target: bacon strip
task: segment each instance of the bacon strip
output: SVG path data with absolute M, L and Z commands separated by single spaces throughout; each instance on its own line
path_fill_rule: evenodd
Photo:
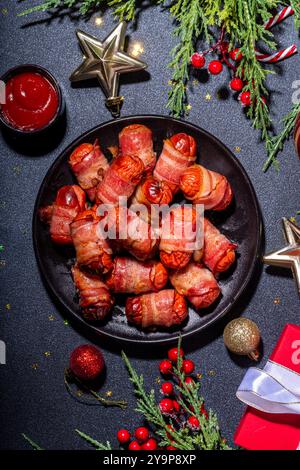
M 81 271 L 76 264 L 72 269 L 72 274 L 75 285 L 80 297 L 80 305 L 82 309 L 82 314 L 85 319 L 91 321 L 103 320 L 109 313 L 114 303 L 114 301 L 109 292 L 108 288 L 97 275 L 88 274 Z
M 126 257 L 117 257 L 114 261 L 114 266 L 112 271 L 106 278 L 106 284 L 113 292 L 120 293 L 132 293 L 139 294 L 151 291 L 158 291 L 164 288 L 168 280 L 168 273 L 162 264 L 158 261 L 139 262 L 139 261 Z
M 83 211 L 84 212 L 79 213 L 71 225 L 71 234 L 76 252 L 76 256 L 78 264 L 89 268 L 93 270 L 99 270 L 104 273 L 108 272 L 113 267 L 112 255 L 112 251 L 107 240 L 101 236 L 99 225 L 100 218 L 96 215 L 96 206 L 92 209 Z
M 146 294 L 135 297 L 128 297 L 126 304 L 126 315 L 129 322 L 137 325 L 142 328 L 146 328 L 151 326 L 168 327 L 175 325 L 181 324 L 188 315 L 188 311 L 186 302 L 183 296 L 182 296 L 172 289 L 167 289 L 154 293 Z
M 119 141 L 121 153 L 123 155 L 132 155 L 136 156 L 140 158 L 144 164 L 146 172 L 151 172 L 155 165 L 156 159 L 156 155 L 153 150 L 153 146 L 152 131 L 147 127 L 143 125 L 139 124 L 133 124 L 124 128 L 119 135 Z
M 188 298 L 188 299 L 196 309 L 208 308 L 220 295 L 220 288 L 213 274 L 207 269 L 200 264 L 192 262 L 187 265 L 187 266 L 180 270 L 170 274 L 170 279 L 171 283 L 178 293 Z
M 78 214 L 85 209 L 86 199 L 85 193 L 79 186 L 75 185 L 70 186 L 66 185 L 58 190 L 54 204 L 40 209 L 39 211 L 39 215 L 42 221 L 50 224 L 50 235 L 53 242 L 60 244 L 71 244 L 73 243 L 70 231 L 70 225 Z
M 183 133 L 174 135 L 165 141 L 161 155 L 159 157 L 155 167 L 153 175 L 158 181 L 166 181 L 174 193 L 179 190 L 180 177 L 186 168 L 187 168 L 195 162 L 197 149 L 195 140 L 190 136 Z
M 69 163 L 73 172 L 77 179 L 79 184 L 87 193 L 91 201 L 94 201 L 96 192 L 96 188 L 98 184 L 103 178 L 104 173 L 109 168 L 109 164 L 100 147 L 97 139 L 94 144 L 84 143 L 82 144 L 74 150 L 69 159 Z
M 96 193 L 96 199 L 97 203 L 103 202 L 109 204 L 117 205 L 121 196 L 129 198 L 133 193 L 142 176 L 144 169 L 143 163 L 137 156 L 118 156 L 113 162 L 106 172 L 102 181 L 98 185 Z
M 203 263 L 214 273 L 226 271 L 235 261 L 235 251 L 237 248 L 237 244 L 233 243 L 227 239 L 227 237 L 220 232 L 209 220 L 205 218 L 204 223 L 204 240 Z

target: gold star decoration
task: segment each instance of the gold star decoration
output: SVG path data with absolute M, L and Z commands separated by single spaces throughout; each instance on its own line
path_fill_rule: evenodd
M 280 267 L 284 267 L 291 268 L 295 279 L 299 295 L 300 293 L 300 227 L 286 218 L 283 218 L 282 221 L 284 234 L 286 241 L 289 244 L 283 248 L 268 254 L 263 257 L 264 264 Z
M 119 78 L 121 74 L 135 72 L 145 69 L 148 66 L 143 62 L 135 58 L 124 52 L 125 39 L 127 24 L 123 20 L 108 36 L 103 42 L 92 36 L 80 30 L 76 33 L 81 47 L 84 54 L 84 59 L 81 65 L 74 71 L 70 77 L 70 82 L 77 82 L 93 78 L 97 78 L 106 96 L 106 104 L 114 117 L 119 117 L 123 98 L 124 97 L 118 96 L 119 84 Z
M 51 352 L 49 351 L 45 351 L 44 354 L 46 357 L 50 357 L 51 356 Z
M 279 305 L 281 302 L 280 297 L 275 297 L 274 299 L 274 303 L 275 305 Z
M 191 104 L 187 104 L 189 105 L 186 105 L 186 111 L 190 111 L 192 109 L 192 105 Z
M 236 153 L 240 153 L 241 151 L 241 147 L 240 146 L 236 146 L 235 145 L 234 150 Z
M 108 397 L 111 397 L 113 394 L 111 390 L 108 391 L 104 394 Z
M 33 363 L 31 366 L 31 367 L 33 370 L 37 370 L 38 368 L 38 364 L 37 363 Z
M 156 384 L 158 384 L 158 386 L 161 382 L 160 376 L 159 378 L 158 376 L 155 380 Z
M 54 315 L 50 314 L 52 315 L 49 315 L 48 319 L 50 320 L 48 321 L 54 321 L 55 319 Z
M 210 101 L 212 97 L 211 96 L 210 94 L 206 94 L 205 96 L 205 100 L 208 101 Z
M 209 370 L 208 373 L 209 376 L 212 377 L 216 376 L 216 371 L 214 370 Z
M 9 303 L 8 302 L 5 306 L 6 310 L 11 310 L 11 304 Z
M 201 373 L 197 373 L 196 376 L 198 380 L 201 380 L 203 376 Z

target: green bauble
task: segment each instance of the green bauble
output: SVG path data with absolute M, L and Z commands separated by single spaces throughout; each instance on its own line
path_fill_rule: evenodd
M 247 355 L 252 359 L 257 361 L 259 356 L 258 349 L 261 337 L 260 336 L 260 332 L 258 326 L 252 321 L 246 318 L 239 318 L 235 319 L 228 323 L 224 330 L 223 336 L 224 342 L 227 348 L 233 353 L 240 355 Z

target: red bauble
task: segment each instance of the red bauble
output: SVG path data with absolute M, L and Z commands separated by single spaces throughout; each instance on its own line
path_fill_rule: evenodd
M 175 412 L 178 413 L 180 410 L 180 404 L 175 400 L 173 400 L 173 407 Z
M 129 450 L 137 451 L 142 449 L 142 448 L 137 441 L 133 441 L 129 444 L 128 449 Z
M 234 91 L 240 91 L 242 90 L 244 85 L 242 80 L 240 78 L 236 77 L 232 79 L 229 84 L 230 88 Z
M 200 68 L 204 67 L 206 61 L 204 55 L 197 52 L 193 54 L 192 53 L 191 60 L 191 65 L 196 68 Z
M 189 374 L 193 373 L 193 372 L 195 368 L 194 362 L 191 360 L 187 359 L 183 361 L 182 366 L 182 370 L 185 374 Z
M 241 53 L 239 48 L 234 48 L 236 49 L 231 50 L 229 54 L 231 59 L 235 61 L 240 61 L 242 58 L 242 53 Z
M 175 348 L 171 348 L 168 352 L 168 356 L 169 360 L 175 363 L 177 363 L 178 357 L 178 349 L 177 347 Z M 180 356 L 183 357 L 184 353 L 181 347 L 180 349 Z
M 170 395 L 172 394 L 174 390 L 173 385 L 171 382 L 164 382 L 161 387 L 161 392 L 165 395 Z
M 163 415 L 164 414 L 169 414 L 173 412 L 174 410 L 173 400 L 166 398 L 165 398 L 161 400 L 159 404 L 159 407 Z
M 200 423 L 198 419 L 194 416 L 190 416 L 187 421 L 187 424 L 189 428 L 193 431 L 196 431 L 200 429 Z
M 149 430 L 145 427 L 139 427 L 135 429 L 135 434 L 134 434 L 137 440 L 142 443 L 148 440 L 149 438 Z
M 129 431 L 125 429 L 120 429 L 117 434 L 117 438 L 120 444 L 125 444 L 129 442 L 131 435 Z
M 245 91 L 241 93 L 240 92 L 239 99 L 242 105 L 243 106 L 247 107 L 251 105 L 251 96 L 250 91 Z
M 172 364 L 169 360 L 165 359 L 166 360 L 161 361 L 159 365 L 159 369 L 162 374 L 166 375 L 171 373 L 173 368 Z
M 152 451 L 157 449 L 157 443 L 155 439 L 154 438 L 150 438 L 149 440 L 142 445 L 142 450 Z
M 102 372 L 105 366 L 103 355 L 99 349 L 92 345 L 87 344 L 75 348 L 71 354 L 70 359 L 70 364 L 69 366 L 72 373 L 78 378 L 84 381 L 91 381 L 96 379 Z
M 211 75 L 217 75 L 221 73 L 223 69 L 223 66 L 221 62 L 217 60 L 214 60 L 209 63 L 208 69 Z

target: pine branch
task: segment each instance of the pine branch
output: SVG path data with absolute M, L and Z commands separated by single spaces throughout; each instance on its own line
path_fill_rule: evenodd
M 38 450 L 40 451 L 45 449 L 42 448 L 30 438 L 25 434 L 23 433 L 21 434 L 24 439 L 29 443 L 34 450 Z
M 75 432 L 82 438 L 92 445 L 98 450 L 112 450 L 111 446 L 108 440 L 106 443 L 106 445 L 99 442 L 88 435 L 76 429 Z
M 296 28 L 300 28 L 300 5 L 299 0 L 291 0 L 288 2 L 293 9 L 294 11 L 294 20 L 295 26 Z

